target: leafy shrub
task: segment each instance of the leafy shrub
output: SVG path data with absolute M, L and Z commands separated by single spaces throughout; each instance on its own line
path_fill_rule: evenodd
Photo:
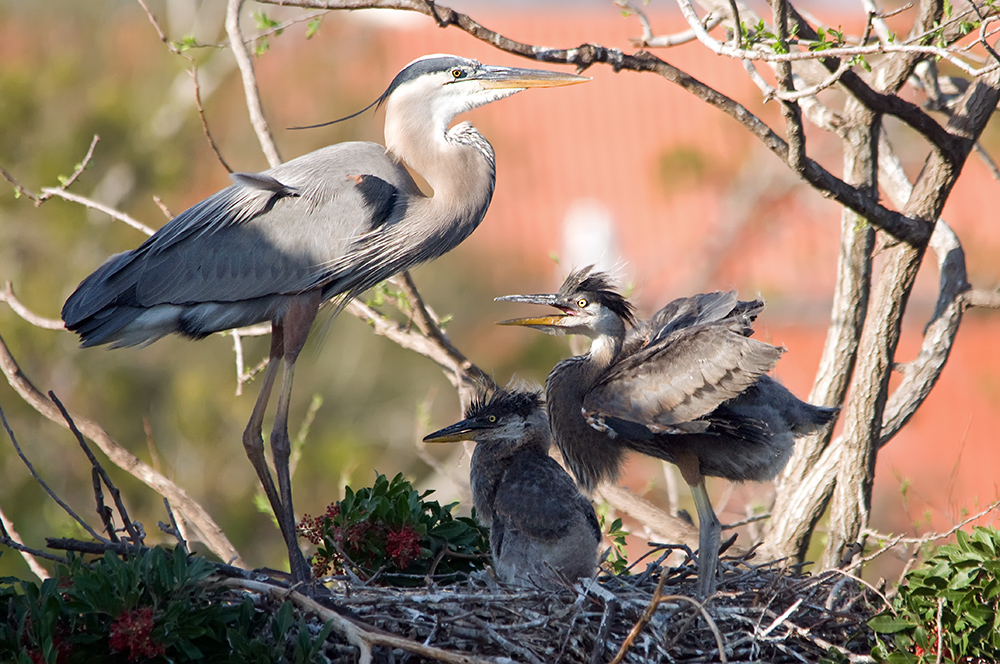
M 457 503 L 441 506 L 438 502 L 424 500 L 432 491 L 420 493 L 399 473 L 390 482 L 383 474 L 377 474 L 374 485 L 354 491 L 348 486 L 343 500 L 330 504 L 324 514 L 318 517 L 304 516 L 298 526 L 299 535 L 317 546 L 317 552 L 313 557 L 313 573 L 316 578 L 348 569 L 363 579 L 391 585 L 413 585 L 421 583 L 424 575 L 433 574 L 439 580 L 446 581 L 482 567 L 489 556 L 488 532 L 471 518 L 453 516 L 451 512 Z
M 258 609 L 250 596 L 239 597 L 208 581 L 215 568 L 203 558 L 186 556 L 178 549 L 172 552 L 155 548 L 142 550 L 123 559 L 111 553 L 90 563 L 75 555 L 68 565 L 57 565 L 54 576 L 38 584 L 6 576 L 0 580 L 0 661 L 30 664 L 157 662 L 233 662 L 316 661 L 330 628 L 320 630 L 314 639 L 303 618 L 296 618 L 289 602 L 272 614 Z
M 974 527 L 971 535 L 961 531 L 956 532 L 956 543 L 942 546 L 919 568 L 908 573 L 893 602 L 893 613 L 886 612 L 871 619 L 868 624 L 878 633 L 891 635 L 891 646 L 881 642 L 871 653 L 877 660 L 895 663 L 912 663 L 935 662 L 938 656 L 938 613 L 940 609 L 941 639 L 941 654 L 943 662 L 1000 661 L 1000 532 L 992 528 Z

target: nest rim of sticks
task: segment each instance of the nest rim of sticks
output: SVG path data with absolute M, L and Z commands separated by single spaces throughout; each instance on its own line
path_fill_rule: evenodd
M 869 654 L 876 637 L 866 622 L 884 606 L 881 595 L 854 577 L 836 569 L 814 575 L 793 573 L 780 561 L 755 564 L 752 553 L 721 559 L 718 593 L 703 601 L 695 599 L 697 568 L 691 555 L 678 566 L 663 565 L 662 559 L 647 564 L 641 573 L 621 576 L 603 572 L 595 579 L 565 585 L 557 591 L 499 585 L 489 571 L 474 574 L 462 582 L 442 586 L 430 578 L 423 587 L 370 586 L 344 576 L 330 579 L 332 588 L 317 586 L 290 590 L 236 578 L 226 580 L 233 592 L 261 594 L 260 609 L 269 611 L 269 602 L 295 601 L 299 608 L 314 616 L 317 631 L 332 614 L 366 632 L 359 647 L 348 630 L 335 629 L 329 645 L 344 658 L 344 646 L 357 645 L 355 661 L 394 662 L 408 652 L 407 662 L 447 661 L 473 663 L 512 661 L 537 663 L 594 664 L 600 662 L 813 662 L 834 656 L 836 661 L 873 662 Z M 653 549 L 669 551 L 680 547 L 650 544 Z

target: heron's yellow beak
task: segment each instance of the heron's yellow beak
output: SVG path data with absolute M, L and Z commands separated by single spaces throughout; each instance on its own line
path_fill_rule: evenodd
M 531 326 L 556 327 L 560 326 L 569 317 L 562 314 L 542 317 L 510 319 L 498 322 L 497 325 L 522 326 Z
M 588 77 L 552 71 L 507 67 L 484 66 L 476 77 L 485 89 L 519 89 L 557 87 L 577 84 L 592 80 Z
M 462 420 L 462 421 L 429 434 L 423 438 L 423 442 L 434 443 L 457 442 L 468 440 L 472 440 L 476 432 L 486 428 L 472 420 Z

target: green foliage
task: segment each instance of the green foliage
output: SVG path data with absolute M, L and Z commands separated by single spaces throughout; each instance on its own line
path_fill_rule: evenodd
M 305 36 L 306 39 L 311 39 L 318 31 L 322 23 L 322 16 L 314 18 L 307 23 L 307 28 Z
M 616 575 L 628 574 L 628 564 L 626 546 L 626 538 L 629 533 L 623 529 L 622 519 L 616 518 L 611 524 L 607 531 L 607 536 L 611 541 L 612 545 L 610 554 L 604 564 Z M 606 523 L 603 515 L 600 518 L 602 531 Z
M 867 61 L 863 54 L 856 54 L 849 62 L 850 66 L 859 65 L 869 73 L 872 71 L 872 67 Z
M 198 47 L 198 43 L 196 39 L 193 35 L 185 35 L 178 41 L 174 42 L 174 46 L 178 51 L 182 53 Z
M 941 662 L 1000 661 L 1000 532 L 993 528 L 974 527 L 971 535 L 961 530 L 956 533 L 956 543 L 942 546 L 919 568 L 908 573 L 893 602 L 892 611 L 880 614 L 869 620 L 869 626 L 878 633 L 888 635 L 891 643 L 879 643 L 872 654 L 879 661 L 895 663 L 921 663 L 938 661 L 938 616 L 940 611 Z
M 418 493 L 400 472 L 390 482 L 383 474 L 377 474 L 374 485 L 354 491 L 347 486 L 344 499 L 329 505 L 324 515 L 314 518 L 306 514 L 298 525 L 299 535 L 317 545 L 317 552 L 313 558 L 313 571 L 316 578 L 347 569 L 365 580 L 373 580 L 389 585 L 417 585 L 429 574 L 442 581 L 454 580 L 457 576 L 481 568 L 488 557 L 488 532 L 471 518 L 453 516 L 451 512 L 457 503 L 442 506 L 436 501 L 423 500 L 433 491 Z
M 259 57 L 268 51 L 270 46 L 269 35 L 280 36 L 283 30 L 279 21 L 271 18 L 264 11 L 251 12 L 251 16 L 254 20 L 257 29 L 264 33 L 256 39 L 255 53 Z
M 823 51 L 828 49 L 842 47 L 846 45 L 846 40 L 842 29 L 824 28 L 821 27 L 817 29 L 818 40 L 809 44 L 809 50 L 815 52 Z
M 9 577 L 0 578 L 0 605 L 6 609 L 0 621 L 0 653 L 18 653 L 17 664 L 112 662 L 232 662 L 317 661 L 330 627 L 313 637 L 303 618 L 294 616 L 290 602 L 273 614 L 259 610 L 248 595 L 242 601 L 208 580 L 214 569 L 207 560 L 156 547 L 122 558 L 110 553 L 90 563 L 74 555 L 68 565 L 57 565 L 54 576 L 38 584 Z

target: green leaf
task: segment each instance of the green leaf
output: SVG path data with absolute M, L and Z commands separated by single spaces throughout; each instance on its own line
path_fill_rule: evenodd
M 307 40 L 312 38 L 318 31 L 321 25 L 322 21 L 322 17 L 318 17 L 311 20 L 307 23 L 307 27 L 305 37 Z
M 251 12 L 251 17 L 255 20 L 256 28 L 259 30 L 268 30 L 276 28 L 280 26 L 280 22 L 271 18 L 263 11 Z
M 880 614 L 867 621 L 870 628 L 879 633 L 883 633 L 888 634 L 901 632 L 905 630 L 913 629 L 915 625 L 910 620 L 888 614 Z
M 186 35 L 174 43 L 174 46 L 179 52 L 183 53 L 199 46 L 196 39 L 193 35 Z

